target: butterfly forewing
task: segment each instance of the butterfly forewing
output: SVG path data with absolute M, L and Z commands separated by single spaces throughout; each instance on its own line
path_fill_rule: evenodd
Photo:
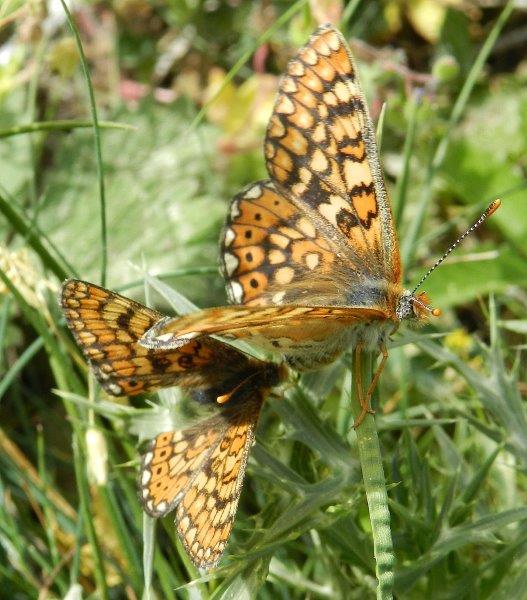
M 59 300 L 68 325 L 103 388 L 111 395 L 133 395 L 175 385 L 190 387 L 209 387 L 236 375 L 248 362 L 247 357 L 234 349 L 211 340 L 193 340 L 175 350 L 149 350 L 137 341 L 162 318 L 161 314 L 125 297 L 90 283 L 73 279 L 64 282 Z
M 218 562 L 230 536 L 244 477 L 248 454 L 254 438 L 254 433 L 265 394 L 262 388 L 253 385 L 246 396 L 223 409 L 221 413 L 186 430 L 159 434 L 143 458 L 140 479 L 140 494 L 145 511 L 152 516 L 157 517 L 165 515 L 177 505 L 176 518 L 177 530 L 188 553 L 195 565 L 201 568 L 210 568 Z
M 354 272 L 399 283 L 400 273 L 398 247 L 390 209 L 380 169 L 372 124 L 349 49 L 339 32 L 329 25 L 318 29 L 290 63 L 280 85 L 279 95 L 269 124 L 265 145 L 265 152 L 268 170 L 279 191 L 299 207 L 328 239 L 334 239 L 350 263 L 350 286 L 357 280 Z
M 289 305 L 285 306 L 252 307 L 236 306 L 209 309 L 181 317 L 162 319 L 146 333 L 141 342 L 151 348 L 166 349 L 175 348 L 208 335 L 216 334 L 226 338 L 242 338 L 264 349 L 284 356 L 290 365 L 297 369 L 304 370 L 315 368 L 332 361 L 350 342 L 350 336 L 354 334 L 349 325 L 375 321 L 381 321 L 387 317 L 381 310 L 362 308 L 358 309 L 333 307 L 311 307 Z
M 181 317 L 165 318 L 156 323 L 142 338 L 141 343 L 149 348 L 166 350 L 183 346 L 193 340 L 214 334 L 234 338 L 249 338 L 256 330 L 261 335 L 272 338 L 274 333 L 292 329 L 296 330 L 298 339 L 303 339 L 302 326 L 312 329 L 330 327 L 332 323 L 350 324 L 368 320 L 385 319 L 385 312 L 373 309 L 360 309 L 320 306 L 314 307 L 306 306 L 289 305 L 264 307 L 232 306 L 207 309 Z

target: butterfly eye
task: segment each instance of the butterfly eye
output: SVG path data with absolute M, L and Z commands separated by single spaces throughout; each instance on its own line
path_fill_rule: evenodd
M 396 315 L 399 320 L 407 319 L 414 315 L 413 302 L 414 298 L 411 293 L 407 290 L 405 290 L 399 299 L 399 302 L 396 309 Z

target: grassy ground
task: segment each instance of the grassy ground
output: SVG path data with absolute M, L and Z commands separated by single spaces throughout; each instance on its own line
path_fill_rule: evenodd
M 339 15 L 340 2 L 204 2 L 124 0 L 115 3 L 79 2 L 73 15 L 86 57 L 99 119 L 100 161 L 94 144 L 93 109 L 75 42 L 61 5 L 10 0 L 0 4 L 0 234 L 0 401 L 0 597 L 139 598 L 150 581 L 152 598 L 365 598 L 376 596 L 372 538 L 355 434 L 351 428 L 349 356 L 320 373 L 308 375 L 264 408 L 233 535 L 219 571 L 201 579 L 177 541 L 171 516 L 154 525 L 143 517 L 135 491 L 139 444 L 156 433 L 165 420 L 187 417 L 194 407 L 174 389 L 146 399 L 118 402 L 105 397 L 92 381 L 59 313 L 55 295 L 62 279 L 75 274 L 170 311 L 176 289 L 200 307 L 226 303 L 217 265 L 217 239 L 230 197 L 246 183 L 265 176 L 261 145 L 279 74 L 288 59 L 318 23 Z M 340 28 L 352 44 L 375 120 L 382 113 L 382 158 L 398 224 L 407 282 L 413 283 L 494 197 L 502 197 L 503 207 L 424 286 L 444 315 L 418 331 L 399 331 L 390 346 L 390 358 L 378 392 L 376 421 L 387 483 L 396 561 L 395 592 L 399 598 L 527 598 L 527 423 L 524 401 L 526 391 L 527 223 L 527 99 L 523 36 L 526 14 L 503 7 L 446 8 L 436 2 L 373 2 L 346 3 Z

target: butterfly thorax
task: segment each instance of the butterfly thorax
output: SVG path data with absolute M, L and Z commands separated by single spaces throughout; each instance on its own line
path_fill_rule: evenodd
M 282 363 L 265 362 L 259 361 L 254 361 L 257 374 L 255 377 L 251 378 L 251 386 L 260 388 L 269 389 L 278 385 L 288 379 L 289 375 L 289 371 L 286 365 Z

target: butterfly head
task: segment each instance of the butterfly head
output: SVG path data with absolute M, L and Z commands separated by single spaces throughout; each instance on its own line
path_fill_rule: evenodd
M 430 316 L 441 316 L 441 309 L 430 307 L 430 299 L 424 291 L 416 295 L 408 290 L 404 290 L 401 296 L 400 296 L 398 305 L 396 309 L 396 315 L 399 320 L 412 319 L 422 320 Z

